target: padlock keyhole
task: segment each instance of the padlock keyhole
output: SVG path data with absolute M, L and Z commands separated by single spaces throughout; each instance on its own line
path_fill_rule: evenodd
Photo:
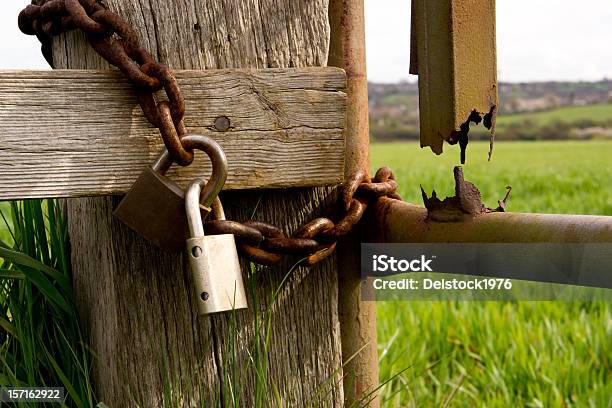
M 195 258 L 197 258 L 201 256 L 202 254 L 202 248 L 198 246 L 194 246 L 192 249 L 192 256 Z

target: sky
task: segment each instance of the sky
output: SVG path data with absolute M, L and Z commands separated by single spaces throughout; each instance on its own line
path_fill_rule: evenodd
M 605 77 L 612 78 L 612 0 L 497 0 L 497 33 L 498 79 L 507 82 L 520 82 L 558 80 L 600 80 Z M 365 0 L 367 69 L 370 82 L 395 82 L 401 80 L 413 80 L 417 77 L 408 75 L 410 40 L 410 0 Z
M 497 0 L 497 28 L 498 76 L 500 81 L 515 82 L 546 81 L 550 80 L 589 81 L 612 77 L 612 0 Z M 413 81 L 417 78 L 408 74 L 410 41 L 410 0 L 365 0 L 366 47 L 369 81 L 381 82 Z M 16 21 L 19 10 L 30 2 L 26 0 L 0 0 L 0 69 L 35 69 L 48 67 L 40 54 L 40 48 L 35 37 L 25 36 L 19 32 Z

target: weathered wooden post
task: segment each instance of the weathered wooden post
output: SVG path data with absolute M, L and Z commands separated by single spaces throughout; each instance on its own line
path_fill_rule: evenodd
M 239 312 L 237 326 L 230 329 L 227 316 L 197 319 L 190 304 L 188 274 L 180 256 L 162 254 L 111 217 L 115 198 L 81 198 L 67 201 L 75 285 L 81 314 L 90 328 L 92 345 L 98 357 L 94 375 L 99 398 L 113 406 L 129 406 L 134 398 L 144 406 L 159 406 L 166 397 L 169 382 L 173 400 L 190 405 L 201 399 L 211 406 L 218 397 L 220 381 L 226 380 L 221 366 L 229 357 L 226 353 L 232 341 L 230 330 L 237 330 L 235 347 L 241 361 L 247 361 L 254 323 L 252 312 Z M 329 47 L 328 8 L 327 0 L 228 1 L 216 0 L 204 2 L 194 0 L 163 2 L 107 0 L 106 5 L 126 18 L 133 26 L 151 54 L 174 69 L 312 66 L 325 66 Z M 342 363 L 337 303 L 338 282 L 334 258 L 312 268 L 295 270 L 277 303 L 273 320 L 268 373 L 285 405 L 294 406 L 306 402 Z M 278 192 L 225 194 L 227 216 L 247 220 L 255 207 L 257 217 L 292 230 L 313 215 L 332 191 L 329 187 Z M 70 33 L 54 41 L 53 56 L 56 68 L 108 68 L 79 33 Z M 257 297 L 262 307 L 270 301 L 270 292 L 279 285 L 290 265 L 284 264 L 278 267 L 258 269 Z M 342 387 L 337 387 L 315 404 L 342 405 Z M 254 386 L 242 389 L 242 403 L 249 404 L 254 398 Z M 254 384 L 255 378 L 245 377 L 245 385 Z M 275 115 L 275 106 L 268 106 L 270 114 Z M 266 105 L 266 96 L 261 94 L 261 103 Z

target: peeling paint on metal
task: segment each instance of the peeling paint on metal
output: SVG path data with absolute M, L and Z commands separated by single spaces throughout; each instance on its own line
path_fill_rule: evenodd
M 411 72 L 419 72 L 419 95 L 421 147 L 429 146 L 437 155 L 443 152 L 443 142 L 451 140 L 454 134 L 461 131 L 461 127 L 473 111 L 478 112 L 482 121 L 486 117 L 491 126 L 491 147 L 493 143 L 495 130 L 495 114 L 498 104 L 495 22 L 495 0 L 413 0 L 413 30 L 415 43 L 411 47 Z
M 479 215 L 484 213 L 499 212 L 505 212 L 507 208 L 507 201 L 512 189 L 510 185 L 506 187 L 507 191 L 505 196 L 502 200 L 498 200 L 498 207 L 494 209 L 485 206 L 482 201 L 482 195 L 478 188 L 472 182 L 465 180 L 462 167 L 457 166 L 453 169 L 455 184 L 455 195 L 452 197 L 447 197 L 443 200 L 439 199 L 434 189 L 430 198 L 421 185 L 421 191 L 424 204 L 427 210 L 427 219 L 440 222 L 459 222 Z

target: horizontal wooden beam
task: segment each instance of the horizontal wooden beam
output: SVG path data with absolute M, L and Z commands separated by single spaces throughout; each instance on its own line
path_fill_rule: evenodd
M 125 193 L 145 166 L 152 163 L 163 147 L 159 132 L 146 121 L 136 100 L 132 86 L 116 71 L 55 70 L 51 71 L 0 71 L 0 200 L 28 198 L 88 196 Z M 226 189 L 280 188 L 339 184 L 343 179 L 344 163 L 344 135 L 346 109 L 345 72 L 336 68 L 301 68 L 294 69 L 175 71 L 176 77 L 187 101 L 185 122 L 189 132 L 210 136 L 219 142 L 225 150 L 229 165 Z M 183 185 L 193 178 L 210 172 L 209 160 L 201 153 L 196 155 L 196 162 L 187 168 L 172 167 L 167 176 Z M 226 131 L 218 131 L 213 124 L 220 115 L 229 118 L 230 128 Z

